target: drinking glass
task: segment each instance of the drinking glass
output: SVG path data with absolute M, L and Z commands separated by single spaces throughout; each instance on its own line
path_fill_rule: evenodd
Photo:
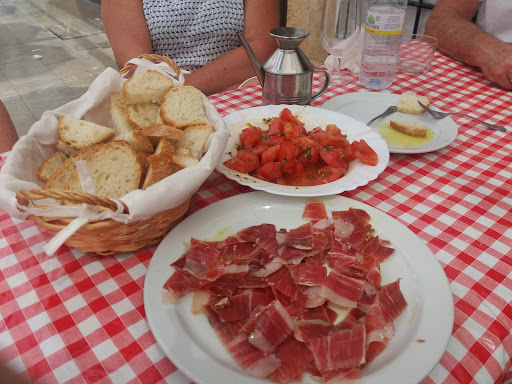
M 356 45 L 361 32 L 361 19 L 362 9 L 361 0 L 324 0 L 320 29 L 320 37 L 323 47 L 329 54 L 333 56 L 334 62 L 333 68 L 328 68 L 332 83 L 336 85 L 343 85 L 352 81 L 352 77 L 345 72 L 341 70 L 340 62 L 343 56 L 350 52 Z

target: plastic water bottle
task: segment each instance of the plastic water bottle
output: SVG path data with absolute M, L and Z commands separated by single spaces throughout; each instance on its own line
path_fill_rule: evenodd
M 362 86 L 371 89 L 385 89 L 391 85 L 395 76 L 403 26 L 407 4 L 407 0 L 369 0 L 368 14 L 365 20 L 365 32 L 360 71 L 360 82 Z

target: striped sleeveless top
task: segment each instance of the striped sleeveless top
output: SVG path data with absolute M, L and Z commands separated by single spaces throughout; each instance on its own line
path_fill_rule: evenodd
M 235 32 L 243 33 L 244 23 L 244 13 L 243 0 L 143 0 L 143 8 L 152 43 L 153 53 L 169 57 L 182 69 L 192 71 L 201 67 L 241 45 Z

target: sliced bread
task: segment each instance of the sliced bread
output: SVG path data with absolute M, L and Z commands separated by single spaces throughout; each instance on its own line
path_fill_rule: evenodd
M 76 149 L 82 149 L 92 145 L 104 142 L 114 137 L 116 133 L 113 129 L 83 120 L 78 119 L 68 116 L 62 116 L 59 120 L 59 127 L 61 140 L 65 142 L 68 145 Z
M 155 124 L 160 110 L 160 105 L 155 103 L 145 102 L 146 103 L 131 104 L 126 107 L 126 116 L 128 121 L 134 128 L 138 129 L 142 129 L 151 125 Z
M 145 135 L 151 138 L 153 137 L 158 138 L 165 138 L 171 140 L 181 140 L 185 138 L 184 131 L 171 126 L 166 125 L 162 124 L 154 124 L 149 126 L 142 129 L 141 132 Z
M 141 131 L 137 130 L 132 130 L 134 131 L 129 131 L 116 135 L 115 140 L 125 141 L 131 145 L 137 153 L 140 152 L 148 152 L 153 153 L 154 151 L 153 146 L 149 138 L 142 133 Z
M 56 148 L 60 151 L 64 153 L 65 153 L 66 156 L 70 157 L 75 154 L 78 150 L 68 145 L 63 141 L 62 140 L 58 140 L 56 144 Z
M 62 151 L 57 151 L 57 152 L 44 161 L 40 167 L 37 172 L 37 177 L 43 181 L 47 181 L 51 176 L 68 158 Z
M 182 129 L 186 127 L 195 125 L 208 124 L 208 121 L 205 115 L 204 108 L 202 103 L 200 91 L 192 86 L 180 86 L 173 88 L 168 92 L 167 92 L 161 105 L 160 114 L 165 124 L 173 126 Z
M 177 149 L 173 157 L 173 173 L 183 169 L 197 165 L 200 162 L 197 158 L 191 155 L 192 152 L 189 146 Z
M 89 166 L 96 190 L 96 195 L 102 197 L 113 199 L 117 199 L 138 188 L 141 176 L 141 168 L 135 151 L 128 143 L 121 141 L 115 141 L 104 145 L 99 148 L 86 159 Z M 78 174 L 75 174 L 66 185 L 66 189 L 76 192 L 82 192 Z
M 418 100 L 419 101 L 428 107 L 430 104 L 430 98 L 426 96 L 420 96 L 415 94 L 407 93 L 403 93 L 400 97 L 398 108 L 398 112 L 401 112 L 411 114 L 419 114 L 425 112 L 423 108 L 418 104 Z
M 157 147 L 154 154 L 147 157 L 147 161 L 150 163 L 142 189 L 145 189 L 172 174 L 173 168 L 173 156 L 175 152 L 172 142 L 168 139 L 162 138 Z
M 148 70 L 148 71 L 140 73 L 132 77 L 125 82 L 122 88 L 121 94 L 122 96 L 122 102 L 127 105 L 149 102 L 157 103 L 161 103 L 165 95 L 173 86 L 173 81 L 159 72 L 158 71 Z
M 394 129 L 410 136 L 421 137 L 425 136 L 427 132 L 427 127 L 420 123 L 416 122 L 404 122 L 390 121 L 390 126 Z
M 127 113 L 126 106 L 122 104 L 121 99 L 120 93 L 115 92 L 111 94 L 110 112 L 111 112 L 112 125 L 115 130 L 117 134 L 114 140 L 118 139 L 118 136 L 122 135 L 127 132 L 130 132 L 134 130 L 134 128 L 127 119 Z
M 43 189 L 66 189 L 66 185 L 69 181 L 77 172 L 74 160 L 82 160 L 86 159 L 100 147 L 104 144 L 98 144 L 83 149 L 77 152 L 72 156 L 63 162 L 63 164 L 50 176 L 45 185 Z
M 176 140 L 174 144 L 176 149 L 185 147 L 189 147 L 191 151 L 190 155 L 196 159 L 200 160 L 204 153 L 204 148 L 207 141 L 209 137 L 214 131 L 214 127 L 211 125 L 194 125 L 196 126 L 191 126 L 183 130 L 184 135 L 183 139 Z

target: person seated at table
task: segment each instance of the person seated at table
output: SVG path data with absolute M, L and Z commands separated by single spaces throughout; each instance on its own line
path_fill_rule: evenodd
M 510 21 L 512 17 L 512 0 L 438 0 L 425 25 L 425 34 L 435 37 L 439 40 L 438 48 L 441 52 L 468 65 L 480 68 L 488 80 L 498 83 L 503 89 L 512 90 L 512 25 Z M 471 19 L 478 13 L 475 24 Z
M 19 139 L 14 125 L 4 104 L 0 100 L 0 153 L 2 153 L 10 151 L 15 142 Z
M 251 46 L 260 62 L 263 63 L 276 48 L 275 42 L 269 34 L 270 29 L 279 27 L 279 0 L 147 0 L 102 0 L 102 16 L 105 29 L 113 50 L 118 68 L 121 69 L 127 61 L 142 54 L 156 54 L 169 57 L 182 69 L 192 71 L 186 78 L 186 84 L 194 86 L 207 95 L 238 87 L 242 82 L 254 75 L 254 70 L 243 47 L 242 48 L 236 32 L 242 33 Z

